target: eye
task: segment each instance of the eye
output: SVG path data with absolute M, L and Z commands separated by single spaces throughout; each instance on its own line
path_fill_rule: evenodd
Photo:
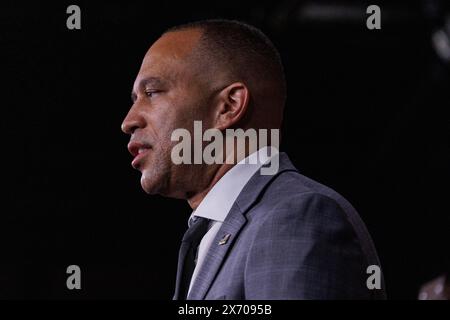
M 151 98 L 158 94 L 161 91 L 157 90 L 145 90 L 145 94 L 146 96 Z

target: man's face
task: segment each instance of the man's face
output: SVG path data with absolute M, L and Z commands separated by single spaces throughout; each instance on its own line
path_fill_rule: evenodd
M 179 198 L 186 198 L 186 186 L 191 183 L 195 173 L 192 165 L 175 165 L 171 159 L 171 148 L 179 142 L 171 140 L 171 133 L 178 128 L 185 128 L 192 132 L 194 120 L 201 120 L 208 126 L 208 111 L 209 89 L 201 77 L 198 66 L 193 63 L 190 55 L 198 42 L 201 32 L 196 29 L 187 31 L 171 32 L 164 35 L 151 46 L 144 59 L 134 84 L 132 94 L 133 104 L 122 124 L 122 130 L 131 136 L 128 148 L 134 157 L 131 165 L 142 172 L 141 183 L 143 189 L 150 194 L 158 193 L 167 196 Z

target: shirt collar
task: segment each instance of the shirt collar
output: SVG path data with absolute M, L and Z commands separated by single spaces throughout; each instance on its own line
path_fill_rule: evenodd
M 273 148 L 263 147 L 239 162 L 228 171 L 213 187 L 207 194 L 197 208 L 191 215 L 202 217 L 216 221 L 223 222 L 235 201 L 244 187 L 250 179 L 260 168 L 264 164 L 270 160 L 270 158 L 276 154 L 276 150 Z M 272 152 L 268 155 L 269 150 Z

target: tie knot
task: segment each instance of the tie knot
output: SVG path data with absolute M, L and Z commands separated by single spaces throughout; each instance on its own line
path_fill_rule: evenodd
M 208 230 L 210 220 L 206 218 L 196 216 L 192 216 L 189 220 L 188 222 L 189 228 L 185 234 L 183 241 L 195 242 L 199 242 L 204 235 Z
M 209 221 L 209 219 L 197 216 L 195 216 L 193 215 L 188 221 L 188 227 L 191 228 L 194 224 L 201 223 L 201 222 L 204 223 L 204 220 Z

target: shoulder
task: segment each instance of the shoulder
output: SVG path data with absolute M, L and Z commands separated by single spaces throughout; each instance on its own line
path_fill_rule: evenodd
M 247 213 L 247 217 L 253 226 L 254 234 L 257 238 L 283 238 L 288 237 L 302 241 L 322 241 L 327 243 L 334 242 L 334 244 L 357 244 L 358 250 L 362 250 L 371 262 L 378 264 L 378 260 L 372 239 L 364 223 L 357 212 L 347 199 L 332 189 L 294 171 L 286 171 L 281 173 L 267 185 L 265 190 L 261 193 L 259 199 Z
M 253 209 L 263 212 L 265 219 L 282 219 L 287 217 L 294 219 L 305 221 L 328 220 L 347 220 L 348 216 L 357 215 L 356 211 L 346 199 L 332 189 L 321 184 L 303 175 L 296 171 L 286 171 L 281 173 L 267 185 L 265 189 L 261 194 Z
M 354 233 L 353 228 L 349 220 L 348 213 L 344 210 L 336 199 L 332 198 L 325 194 L 314 191 L 309 191 L 300 193 L 290 193 L 289 196 L 278 196 L 273 200 L 274 195 L 271 192 L 265 193 L 261 199 L 248 214 L 251 221 L 259 230 L 259 235 L 278 235 L 285 236 L 288 234 L 292 236 L 298 235 L 302 237 L 306 235 L 310 236 L 341 233 L 343 231 Z

